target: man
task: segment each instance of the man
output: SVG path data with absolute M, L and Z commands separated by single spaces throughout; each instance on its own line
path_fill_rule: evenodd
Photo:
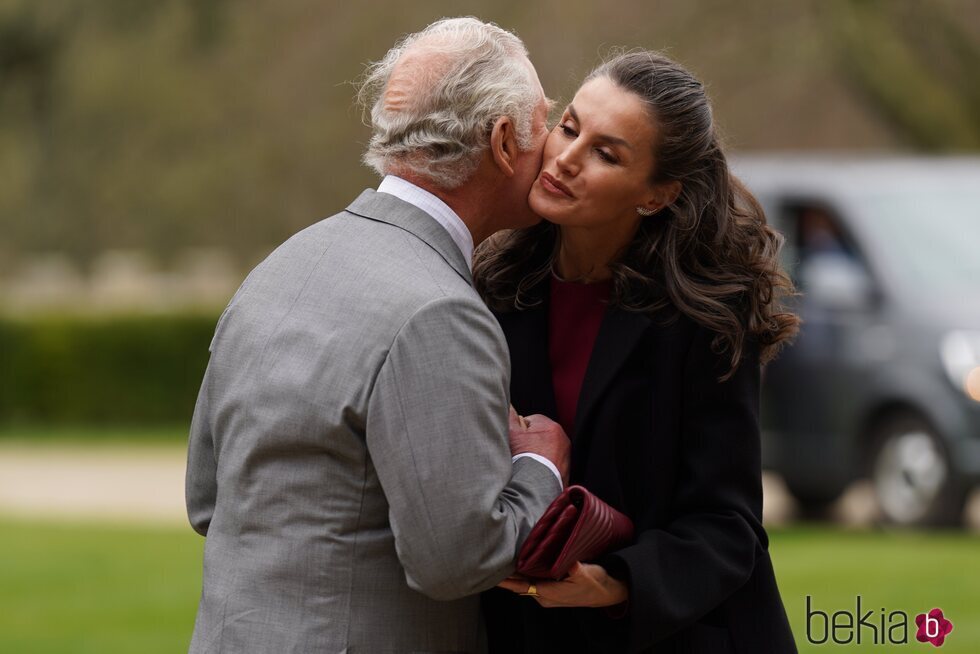
M 559 426 L 542 416 L 512 417 L 508 447 L 509 360 L 502 332 L 471 286 L 469 263 L 473 245 L 500 229 L 534 223 L 525 199 L 541 162 L 547 102 L 521 42 L 508 32 L 474 19 L 443 20 L 405 39 L 369 70 L 360 95 L 371 103 L 374 134 L 365 159 L 386 176 L 377 191 L 366 190 L 347 210 L 308 228 L 287 241 L 249 275 L 219 320 L 191 429 L 186 486 L 188 514 L 194 529 L 206 536 L 203 589 L 191 652 L 462 652 L 480 650 L 478 593 L 512 573 L 516 551 L 567 475 L 568 443 Z

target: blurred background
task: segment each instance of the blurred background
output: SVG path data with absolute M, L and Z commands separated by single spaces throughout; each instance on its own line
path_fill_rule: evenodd
M 187 428 L 217 316 L 248 270 L 290 234 L 343 208 L 377 178 L 358 161 L 369 134 L 353 101 L 353 82 L 401 36 L 446 15 L 475 15 L 515 31 L 525 40 L 548 95 L 567 103 L 584 75 L 614 46 L 663 49 L 705 80 L 737 172 L 762 199 L 771 221 L 787 236 L 784 260 L 803 292 L 796 306 L 808 322 L 796 345 L 765 372 L 766 520 L 779 583 L 802 652 L 819 648 L 807 640 L 806 595 L 822 611 L 851 610 L 859 594 L 865 607 L 917 614 L 939 606 L 955 626 L 944 651 L 975 652 L 980 642 L 980 318 L 980 9 L 976 0 L 755 0 L 735 4 L 718 0 L 524 1 L 373 3 L 227 0 L 0 0 L 0 652 L 166 652 L 187 650 L 199 593 L 202 541 L 183 519 L 183 460 Z

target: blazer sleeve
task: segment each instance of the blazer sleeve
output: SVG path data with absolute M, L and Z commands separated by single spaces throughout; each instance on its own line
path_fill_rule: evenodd
M 750 344 L 737 372 L 727 381 L 719 382 L 718 378 L 726 369 L 726 358 L 711 351 L 712 332 L 699 327 L 693 340 L 684 367 L 678 478 L 669 524 L 641 531 L 635 544 L 608 557 L 607 562 L 613 574 L 625 576 L 631 589 L 627 621 L 628 652 L 640 651 L 697 621 L 724 601 L 750 578 L 758 551 L 764 547 L 761 520 L 761 450 L 758 417 L 760 370 L 757 348 Z
M 374 384 L 369 402 L 366 428 L 367 448 L 389 505 L 389 516 L 397 553 L 410 587 L 438 600 L 454 599 L 490 588 L 513 571 L 515 555 L 529 530 L 560 491 L 559 482 L 546 466 L 528 457 L 511 462 L 507 425 L 509 368 L 505 341 L 490 312 L 475 298 L 440 298 L 422 307 L 400 329 Z
M 209 382 L 211 369 L 209 365 L 201 385 L 191 424 L 188 445 L 188 455 L 185 478 L 185 500 L 188 517 L 192 528 L 198 533 L 206 537 L 215 508 L 217 493 L 217 466 L 215 456 L 208 397 L 209 393 Z
M 242 284 L 219 318 L 209 348 L 212 357 L 205 372 L 199 392 L 192 419 L 189 436 L 187 464 L 185 474 L 185 504 L 189 521 L 193 529 L 202 536 L 206 536 L 214 513 L 217 499 L 217 463 L 212 425 L 211 404 L 210 400 L 213 357 L 224 324 L 238 299 L 244 294 L 255 271 L 253 270 Z

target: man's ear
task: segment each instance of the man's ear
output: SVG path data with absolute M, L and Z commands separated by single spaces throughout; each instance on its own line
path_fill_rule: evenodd
M 677 199 L 682 189 L 682 185 L 680 181 L 674 181 L 659 183 L 653 186 L 652 191 L 642 206 L 647 209 L 653 212 L 657 212 L 664 207 L 673 203 Z
M 491 131 L 489 147 L 491 156 L 494 163 L 505 176 L 510 177 L 514 175 L 519 151 L 514 122 L 507 116 L 502 116 L 495 121 Z

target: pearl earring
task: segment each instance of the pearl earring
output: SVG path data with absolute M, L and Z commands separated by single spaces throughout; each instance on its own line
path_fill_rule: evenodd
M 659 211 L 659 209 L 653 210 L 642 207 L 637 207 L 636 210 L 639 215 L 644 216 L 649 216 L 653 215 Z

